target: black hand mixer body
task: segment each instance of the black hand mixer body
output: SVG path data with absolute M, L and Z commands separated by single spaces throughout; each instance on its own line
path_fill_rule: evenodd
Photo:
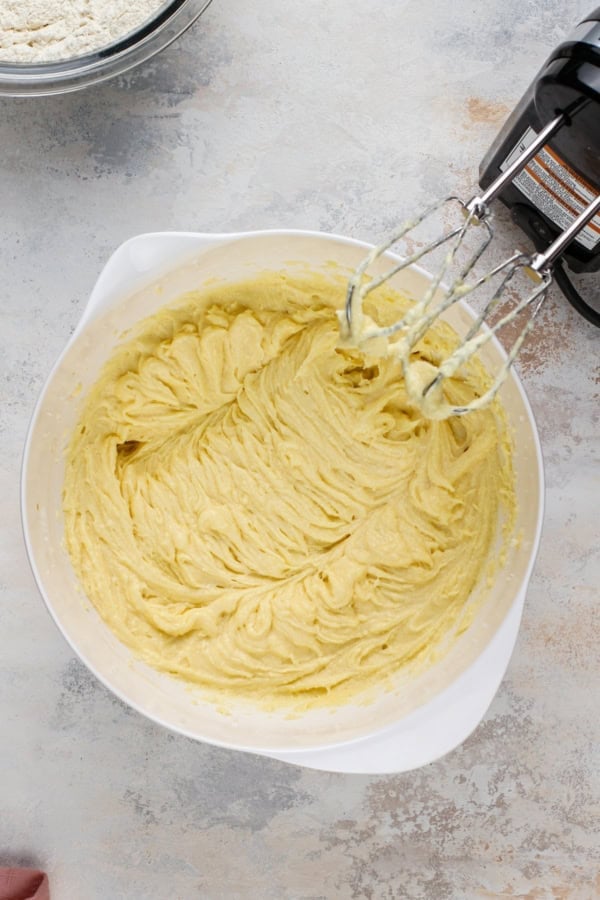
M 480 186 L 487 188 L 517 155 L 527 147 L 544 127 L 561 112 L 565 121 L 522 173 L 503 189 L 500 198 L 510 209 L 513 219 L 530 238 L 539 251 L 544 250 L 592 199 L 600 193 L 600 8 L 598 8 L 552 53 L 505 124 L 480 166 Z M 562 256 L 573 272 L 592 272 L 600 270 L 600 229 L 597 218 L 576 238 Z M 571 303 L 589 320 L 600 326 L 600 316 L 579 295 L 560 265 L 554 272 L 557 282 Z

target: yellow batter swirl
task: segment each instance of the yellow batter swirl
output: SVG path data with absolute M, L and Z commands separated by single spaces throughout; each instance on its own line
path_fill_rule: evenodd
M 88 395 L 68 450 L 64 492 L 65 541 L 82 588 L 120 639 L 147 663 L 205 687 L 211 696 L 238 696 L 263 705 L 302 707 L 343 702 L 374 682 L 382 682 L 414 660 L 431 660 L 444 637 L 462 627 L 471 589 L 486 572 L 497 533 L 501 504 L 509 521 L 515 509 L 510 449 L 499 404 L 459 419 L 429 422 L 407 398 L 397 360 L 366 358 L 362 351 L 339 347 L 336 310 L 343 306 L 345 281 L 316 274 L 293 278 L 282 273 L 268 273 L 253 281 L 205 290 L 145 320 L 135 334 L 116 350 Z M 450 379 L 444 390 L 450 402 L 462 404 L 483 390 L 487 376 L 473 363 L 465 380 Z M 440 324 L 420 347 L 421 358 L 433 360 L 453 343 L 453 331 Z M 381 321 L 394 320 L 403 301 L 386 288 L 368 311 Z

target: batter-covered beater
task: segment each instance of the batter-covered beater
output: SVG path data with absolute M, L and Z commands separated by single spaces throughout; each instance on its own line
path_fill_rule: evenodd
M 449 195 L 403 225 L 363 260 L 349 281 L 345 310 L 340 315 L 342 337 L 362 346 L 376 339 L 385 340 L 385 352 L 401 360 L 408 394 L 430 418 L 444 418 L 484 407 L 494 398 L 531 328 L 551 283 L 555 280 L 571 304 L 592 323 L 600 327 L 600 314 L 580 296 L 566 272 L 565 263 L 575 272 L 596 271 L 600 268 L 600 7 L 554 51 L 508 120 L 482 164 L 480 174 L 481 192 L 467 201 Z M 485 393 L 465 406 L 455 407 L 445 401 L 440 386 L 496 334 L 516 320 L 523 323 L 508 348 L 506 360 Z M 443 256 L 428 290 L 399 320 L 382 328 L 365 315 L 363 304 L 369 294 L 399 271 L 421 261 L 430 262 L 436 253 Z M 461 343 L 447 358 L 433 362 L 415 358 L 414 349 L 437 318 L 461 299 L 487 289 L 482 307 Z M 487 271 L 481 271 L 482 259 L 493 237 L 491 205 L 498 197 L 510 208 L 515 221 L 535 243 L 535 253 L 517 252 Z M 411 249 L 384 274 L 370 277 L 372 263 L 402 242 Z M 423 241 L 415 238 L 419 228 L 437 216 L 445 223 L 438 234 Z M 451 218 L 460 211 L 458 224 Z

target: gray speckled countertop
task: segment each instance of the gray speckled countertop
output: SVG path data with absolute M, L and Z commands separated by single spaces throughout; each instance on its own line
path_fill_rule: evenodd
M 380 238 L 405 212 L 454 187 L 468 193 L 483 152 L 545 57 L 573 23 L 591 10 L 593 0 L 487 0 L 444 3 L 439 0 L 255 0 L 216 0 L 190 33 L 150 64 L 114 82 L 68 96 L 36 100 L 0 99 L 1 311 L 0 516 L 0 864 L 35 864 L 49 871 L 53 900 L 236 898 L 254 900 L 376 898 L 591 898 L 600 896 L 600 731 L 598 711 L 599 558 L 598 335 L 553 292 L 520 367 L 540 428 L 547 473 L 547 507 L 542 544 L 516 649 L 505 680 L 483 723 L 461 748 L 424 769 L 397 777 L 327 775 L 207 746 L 170 734 L 122 705 L 75 659 L 46 612 L 28 568 L 19 525 L 18 471 L 28 420 L 41 384 L 76 322 L 106 256 L 126 237 L 149 230 L 234 230 L 283 226 L 331 230 L 368 240 Z M 521 240 L 505 218 L 498 255 Z

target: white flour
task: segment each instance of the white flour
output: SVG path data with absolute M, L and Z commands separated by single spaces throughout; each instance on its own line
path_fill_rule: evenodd
M 127 34 L 141 25 L 164 4 L 164 0 L 0 0 L 0 60 L 7 62 L 43 62 L 79 56 L 104 46 Z

